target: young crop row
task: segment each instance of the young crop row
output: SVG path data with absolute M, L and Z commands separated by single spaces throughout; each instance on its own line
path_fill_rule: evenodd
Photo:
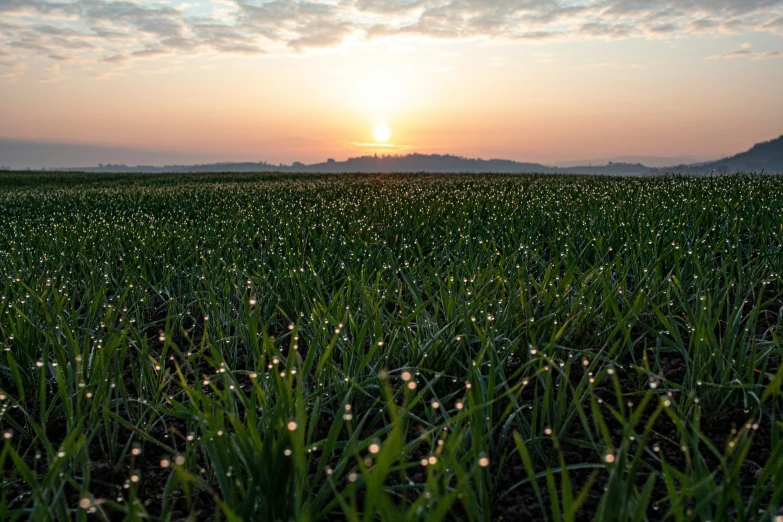
M 2 173 L 0 177 L 0 459 L 0 513 L 10 520 L 187 520 L 499 520 L 783 520 L 783 443 L 781 439 L 783 298 L 783 178 L 775 176 L 624 178 L 541 176 L 395 175 L 103 175 Z

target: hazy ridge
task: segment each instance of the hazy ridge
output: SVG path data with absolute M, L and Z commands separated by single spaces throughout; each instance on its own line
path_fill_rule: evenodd
M 580 174 L 645 175 L 663 173 L 679 173 L 696 174 L 700 173 L 769 172 L 783 172 L 783 135 L 775 139 L 757 144 L 747 151 L 717 161 L 676 165 L 669 167 L 650 167 L 640 163 L 610 162 L 603 165 L 586 165 L 566 167 L 556 167 L 537 163 L 498 159 L 487 160 L 435 154 L 379 155 L 357 157 L 342 161 L 328 160 L 322 163 L 306 164 L 295 162 L 291 165 L 275 164 L 264 162 L 226 162 L 189 165 L 147 165 L 103 164 L 72 168 L 51 168 L 47 170 L 98 172 L 252 172 L 355 173 L 428 172 L 439 173 L 547 173 Z M 20 142 L 0 139 L 0 166 L 4 165 L 3 159 L 10 156 L 10 150 Z M 74 157 L 64 144 L 51 144 L 61 150 L 68 151 L 68 158 Z

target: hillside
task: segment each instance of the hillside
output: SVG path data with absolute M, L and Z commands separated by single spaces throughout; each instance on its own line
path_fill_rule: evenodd
M 682 165 L 662 170 L 695 173 L 715 172 L 720 173 L 749 172 L 783 172 L 783 135 L 775 139 L 756 144 L 749 150 L 717 161 L 691 165 Z

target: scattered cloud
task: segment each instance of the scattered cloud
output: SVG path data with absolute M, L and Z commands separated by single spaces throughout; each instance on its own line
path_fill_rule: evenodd
M 695 20 L 688 23 L 686 27 L 687 32 L 693 33 L 697 33 L 706 32 L 715 29 L 721 25 L 720 21 L 708 18 L 703 18 Z
M 212 0 L 206 4 L 141 0 L 0 0 L 0 47 L 13 51 L 13 60 L 25 61 L 36 55 L 64 65 L 91 66 L 98 62 L 110 72 L 112 67 L 127 67 L 140 60 L 164 60 L 170 57 L 203 54 L 257 55 L 267 53 L 304 52 L 313 49 L 337 47 L 344 43 L 402 36 L 413 36 L 437 39 L 504 39 L 513 41 L 614 40 L 629 38 L 672 39 L 699 33 L 726 34 L 758 31 L 783 35 L 783 3 L 779 0 L 341 0 Z M 754 53 L 744 46 L 737 50 L 710 58 L 752 57 L 758 59 L 776 57 L 776 52 Z M 0 75 L 10 78 L 7 65 L 0 67 Z
M 40 78 L 41 81 L 46 82 L 54 82 L 62 80 L 67 77 L 62 73 L 60 63 L 55 63 L 46 67 L 46 72 L 44 76 Z
M 10 80 L 12 81 L 17 79 L 27 71 L 27 65 L 23 62 L 11 59 L 5 55 L 4 57 L 0 57 L 0 79 Z
M 740 49 L 738 50 L 732 51 L 708 57 L 708 59 L 729 59 L 738 58 L 756 54 L 746 49 Z
M 773 51 L 768 51 L 756 54 L 754 57 L 754 60 L 762 60 L 770 58 L 778 58 L 783 57 L 783 52 L 775 50 Z
M 752 45 L 748 43 L 740 44 L 740 49 L 708 57 L 709 60 L 720 59 L 745 58 L 751 58 L 754 60 L 762 60 L 770 58 L 774 58 L 783 56 L 782 52 L 776 50 L 761 52 L 757 52 L 751 51 Z
M 98 80 L 106 80 L 115 77 L 124 75 L 123 73 L 116 71 L 109 71 L 111 72 L 106 72 L 94 73 L 89 76 L 91 79 Z

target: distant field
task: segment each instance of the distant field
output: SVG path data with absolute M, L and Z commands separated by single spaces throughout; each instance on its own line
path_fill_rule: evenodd
M 783 371 L 783 176 L 756 176 L 637 178 L 474 175 L 112 175 L 0 173 L 0 510 L 2 520 L 472 520 L 783 521 Z

